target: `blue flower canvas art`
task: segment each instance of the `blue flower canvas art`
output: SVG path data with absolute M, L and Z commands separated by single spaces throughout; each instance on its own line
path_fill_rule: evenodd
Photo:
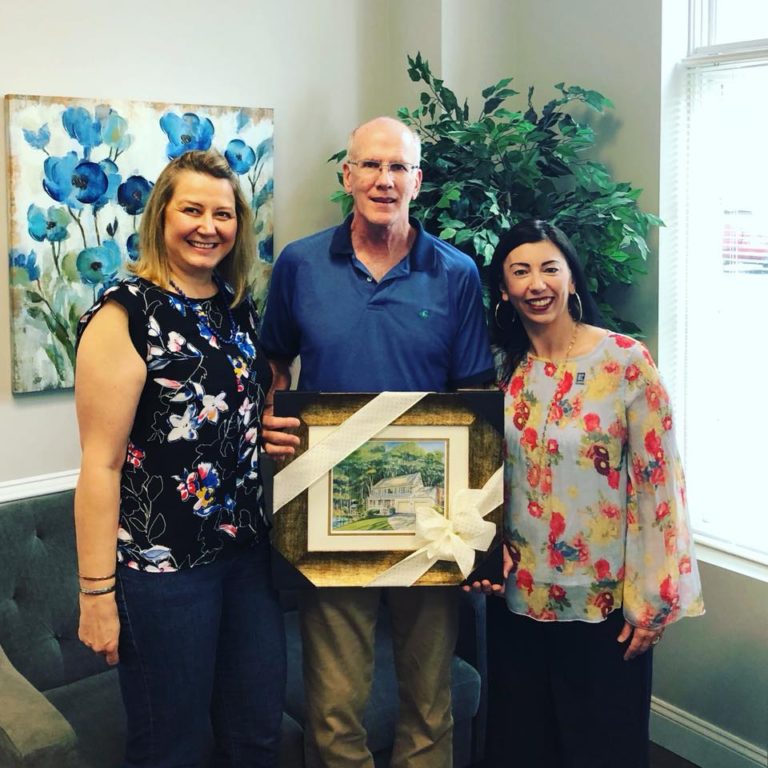
M 257 246 L 252 269 L 253 292 L 259 309 L 263 307 L 273 258 L 273 115 L 270 109 L 11 95 L 5 97 L 8 144 L 10 290 L 11 294 L 12 388 L 14 393 L 70 388 L 74 384 L 75 331 L 78 319 L 105 290 L 126 274 L 126 265 L 139 257 L 138 226 L 156 177 L 168 161 L 189 150 L 215 148 L 225 156 L 252 205 Z

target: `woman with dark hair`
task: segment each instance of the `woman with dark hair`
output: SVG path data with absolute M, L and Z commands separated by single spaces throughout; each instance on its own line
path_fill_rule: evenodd
M 489 270 L 500 385 L 505 393 L 507 459 L 505 469 L 505 535 L 503 584 L 475 583 L 473 588 L 504 595 L 506 603 L 491 607 L 491 705 L 488 765 L 596 768 L 646 766 L 651 689 L 652 647 L 659 642 L 666 626 L 679 618 L 703 614 L 699 579 L 687 517 L 683 474 L 673 435 L 673 421 L 668 398 L 649 353 L 637 340 L 604 329 L 573 246 L 563 232 L 545 221 L 522 221 L 501 237 Z
M 276 767 L 285 683 L 285 644 L 282 614 L 270 577 L 268 532 L 257 446 L 272 373 L 257 339 L 258 318 L 248 287 L 248 269 L 254 253 L 250 208 L 237 179 L 220 152 L 195 150 L 182 154 L 161 171 L 142 217 L 139 260 L 133 268 L 134 276 L 111 287 L 79 321 L 75 395 L 83 458 L 74 505 L 81 595 L 79 639 L 118 668 L 127 721 L 126 768 L 162 768 L 203 765 L 212 740 L 212 765 L 231 768 Z

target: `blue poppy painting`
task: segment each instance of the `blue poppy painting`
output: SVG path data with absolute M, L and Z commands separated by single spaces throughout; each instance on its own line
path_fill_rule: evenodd
M 70 388 L 74 381 L 75 329 L 80 315 L 111 285 L 126 275 L 126 266 L 139 257 L 138 225 L 158 174 L 168 161 L 192 149 L 218 148 L 238 177 L 253 211 L 256 242 L 252 271 L 253 293 L 259 309 L 264 303 L 273 257 L 273 117 L 271 109 L 190 105 L 11 95 L 5 97 L 10 199 L 9 258 L 12 313 L 12 388 L 14 393 Z

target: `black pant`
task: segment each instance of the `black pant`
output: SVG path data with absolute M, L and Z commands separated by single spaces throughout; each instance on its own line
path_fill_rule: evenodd
M 652 666 L 652 651 L 625 662 L 622 657 L 627 645 L 616 641 L 624 622 L 621 610 L 616 610 L 604 621 L 596 624 L 583 622 L 541 622 L 509 612 L 503 599 L 488 597 L 489 695 L 488 725 L 485 768 L 647 768 Z

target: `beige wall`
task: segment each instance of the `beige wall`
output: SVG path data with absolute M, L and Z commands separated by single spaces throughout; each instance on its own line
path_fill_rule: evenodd
M 30 3 L 2 0 L 0 35 L 0 91 L 4 93 L 58 95 L 273 107 L 275 111 L 275 231 L 278 251 L 288 241 L 334 223 L 340 214 L 327 198 L 335 188 L 335 172 L 325 159 L 345 145 L 348 132 L 361 119 L 392 109 L 403 98 L 395 96 L 395 84 L 406 85 L 403 45 L 421 46 L 439 56 L 439 23 L 430 31 L 430 13 L 441 10 L 439 0 L 423 2 L 418 25 L 405 23 L 401 14 L 406 3 L 383 3 L 372 0 L 225 0 L 213 4 L 196 0 L 134 0 L 128 7 L 110 12 L 88 0 L 71 0 L 64 6 L 55 0 L 40 0 Z M 47 393 L 14 397 L 10 391 L 10 353 L 8 275 L 4 265 L 0 271 L 0 422 L 3 438 L 0 448 L 0 482 L 74 469 L 79 465 L 79 451 L 71 392 Z M 0 186 L 0 252 L 7 255 L 8 245 L 4 219 L 7 202 L 5 183 Z M 0 135 L 0 171 L 5 179 L 5 135 Z

